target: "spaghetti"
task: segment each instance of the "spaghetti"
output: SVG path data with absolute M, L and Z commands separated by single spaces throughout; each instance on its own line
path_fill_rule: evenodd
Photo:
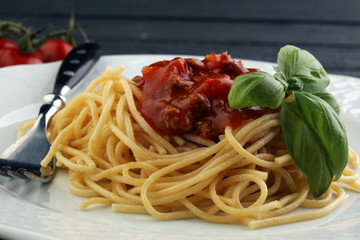
M 181 135 L 163 136 L 154 130 L 139 112 L 135 103 L 141 98 L 141 92 L 136 83 L 121 76 L 123 66 L 113 70 L 108 66 L 103 75 L 94 80 L 83 93 L 79 94 L 62 110 L 54 116 L 48 129 L 51 149 L 41 165 L 46 166 L 55 155 L 57 167 L 63 167 L 68 169 L 70 181 L 69 189 L 73 194 L 89 199 L 80 204 L 80 209 L 84 209 L 94 204 L 110 205 L 114 212 L 149 214 L 161 220 L 200 218 L 210 222 L 223 223 L 239 222 L 253 229 L 317 218 L 328 214 L 343 202 L 345 195 L 342 182 L 360 192 L 360 185 L 356 182 L 359 176 L 351 169 L 358 166 L 359 156 L 350 148 L 349 165 L 338 182 L 333 182 L 325 194 L 317 199 L 312 198 L 304 178 L 293 162 L 286 148 L 281 131 L 280 114 L 275 112 L 264 115 L 236 129 L 227 126 L 217 141 L 202 138 L 192 133 Z M 309 208 L 309 210 L 292 213 L 297 208 Z

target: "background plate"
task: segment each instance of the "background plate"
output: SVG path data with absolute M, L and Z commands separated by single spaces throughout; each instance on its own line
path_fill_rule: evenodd
M 234 224 L 216 224 L 205 222 L 201 220 L 191 220 L 161 221 L 149 216 L 113 213 L 109 207 L 94 206 L 85 211 L 80 211 L 77 207 L 84 199 L 72 195 L 67 189 L 68 181 L 65 171 L 59 170 L 54 180 L 48 184 L 43 184 L 36 182 L 26 182 L 0 177 L 0 237 L 16 239 L 110 239 L 165 239 L 169 240 L 192 239 L 249 239 L 270 238 L 281 239 L 325 238 L 329 239 L 342 238 L 360 238 L 360 194 L 348 191 L 344 204 L 327 216 L 319 219 L 257 230 L 248 230 L 245 226 Z M 19 124 L 24 120 L 36 117 L 43 95 L 51 91 L 52 87 L 60 62 L 47 64 L 15 66 L 0 69 L 0 99 L 2 104 L 0 108 L 0 152 L 4 151 L 16 138 L 16 131 Z M 356 151 L 360 153 L 360 80 L 356 78 L 337 75 L 330 75 L 332 81 L 329 89 L 339 101 L 341 108 L 341 116 L 347 129 L 350 144 Z M 102 57 L 99 63 L 83 83 L 79 86 L 69 95 L 69 99 L 84 88 L 95 77 L 101 75 L 106 66 L 116 67 L 120 65 L 125 65 L 124 76 L 131 78 L 141 73 L 142 66 L 164 59 L 171 59 L 176 56 L 166 55 L 117 55 Z M 245 66 L 251 68 L 260 68 L 268 72 L 273 72 L 274 63 L 244 60 Z

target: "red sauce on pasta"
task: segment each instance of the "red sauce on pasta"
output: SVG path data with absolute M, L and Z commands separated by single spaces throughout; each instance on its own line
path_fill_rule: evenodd
M 259 70 L 245 68 L 241 61 L 235 61 L 226 53 L 222 54 L 209 54 L 202 60 L 191 58 L 175 58 L 170 61 L 160 61 L 147 66 L 142 69 L 142 77 L 135 77 L 133 81 L 137 81 L 142 94 L 141 98 L 137 105 L 138 110 L 146 120 L 159 134 L 168 136 L 179 135 L 186 133 L 194 133 L 204 138 L 216 140 L 219 134 L 224 133 L 225 127 L 230 126 L 234 129 L 239 127 L 271 111 L 267 108 L 253 107 L 236 110 L 229 107 L 227 98 L 234 78 L 240 75 Z

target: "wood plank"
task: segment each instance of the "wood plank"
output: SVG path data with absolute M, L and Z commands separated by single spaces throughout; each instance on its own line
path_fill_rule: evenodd
M 235 43 L 239 41 L 270 42 L 280 42 L 284 43 L 289 42 L 307 43 L 329 45 L 344 44 L 356 47 L 360 47 L 360 34 L 359 27 L 355 26 L 322 26 L 315 24 L 297 24 L 285 23 L 281 24 L 271 23 L 262 24 L 254 23 L 228 23 L 218 22 L 214 23 L 204 22 L 175 22 L 141 21 L 131 21 L 127 20 L 121 21 L 107 21 L 100 20 L 92 22 L 88 29 L 89 33 L 93 33 L 99 35 L 99 37 L 104 36 L 109 37 L 110 33 L 116 38 L 120 36 L 127 38 L 134 38 L 154 40 L 175 40 L 179 41 L 189 39 L 189 40 L 215 42 L 217 41 Z M 108 25 L 108 29 L 103 27 Z
M 26 1 L 10 1 L 6 2 L 6 6 L 0 9 L 0 16 L 5 17 L 10 17 L 22 15 L 25 17 L 63 17 L 69 14 L 73 4 L 80 18 L 89 17 L 93 18 L 100 17 L 109 19 L 114 18 L 143 18 L 163 20 L 165 18 L 178 20 L 182 21 L 186 19 L 205 19 L 208 21 L 235 21 L 239 20 L 258 21 L 303 21 L 303 20 L 327 23 L 352 23 L 359 24 L 360 20 L 360 14 L 357 13 L 360 8 L 360 2 L 357 0 L 347 0 L 346 2 L 335 0 L 310 0 L 296 1 L 280 0 L 273 2 L 266 0 L 224 0 L 220 1 L 216 0 L 200 1 L 187 0 L 179 1 L 157 0 L 124 0 L 120 1 L 112 0 L 105 0 L 101 1 L 95 0 L 83 0 L 74 2 L 73 0 L 53 1 L 45 1 L 30 0 Z
M 136 20 L 84 20 L 80 19 L 79 22 L 90 37 L 96 40 L 103 41 L 121 39 L 133 40 L 164 41 L 180 41 L 184 42 L 193 41 L 201 43 L 234 45 L 250 43 L 267 45 L 276 44 L 281 44 L 283 45 L 288 43 L 301 45 L 326 46 L 342 48 L 360 48 L 360 31 L 358 26 L 344 26 L 340 25 L 330 26 L 324 26 L 316 24 L 299 24 L 285 23 L 281 24 L 273 23 L 262 24 L 254 23 L 230 23 L 218 22 L 214 23 L 208 22 L 182 22 L 154 21 L 148 20 L 144 21 Z M 50 23 L 57 28 L 65 28 L 68 23 L 68 19 L 49 19 Z M 29 19 L 25 22 L 27 26 L 32 26 L 39 28 L 44 26 L 44 20 L 35 18 L 37 19 Z

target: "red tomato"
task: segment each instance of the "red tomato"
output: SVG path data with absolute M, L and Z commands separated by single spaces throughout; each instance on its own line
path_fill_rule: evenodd
M 5 49 L 3 48 L 17 47 L 17 45 L 12 41 L 8 39 L 2 38 L 0 38 L 0 50 Z
M 73 45 L 67 42 L 57 39 L 52 39 L 47 41 L 33 54 L 35 54 L 39 57 L 45 62 L 51 62 L 61 60 L 63 60 L 68 53 L 73 49 Z
M 22 54 L 20 50 L 16 47 L 8 47 L 10 48 L 5 48 L 1 50 L 0 51 L 0 67 L 23 64 L 34 64 L 43 63 L 42 59 L 37 56 L 34 54 L 28 54 L 26 55 Z

